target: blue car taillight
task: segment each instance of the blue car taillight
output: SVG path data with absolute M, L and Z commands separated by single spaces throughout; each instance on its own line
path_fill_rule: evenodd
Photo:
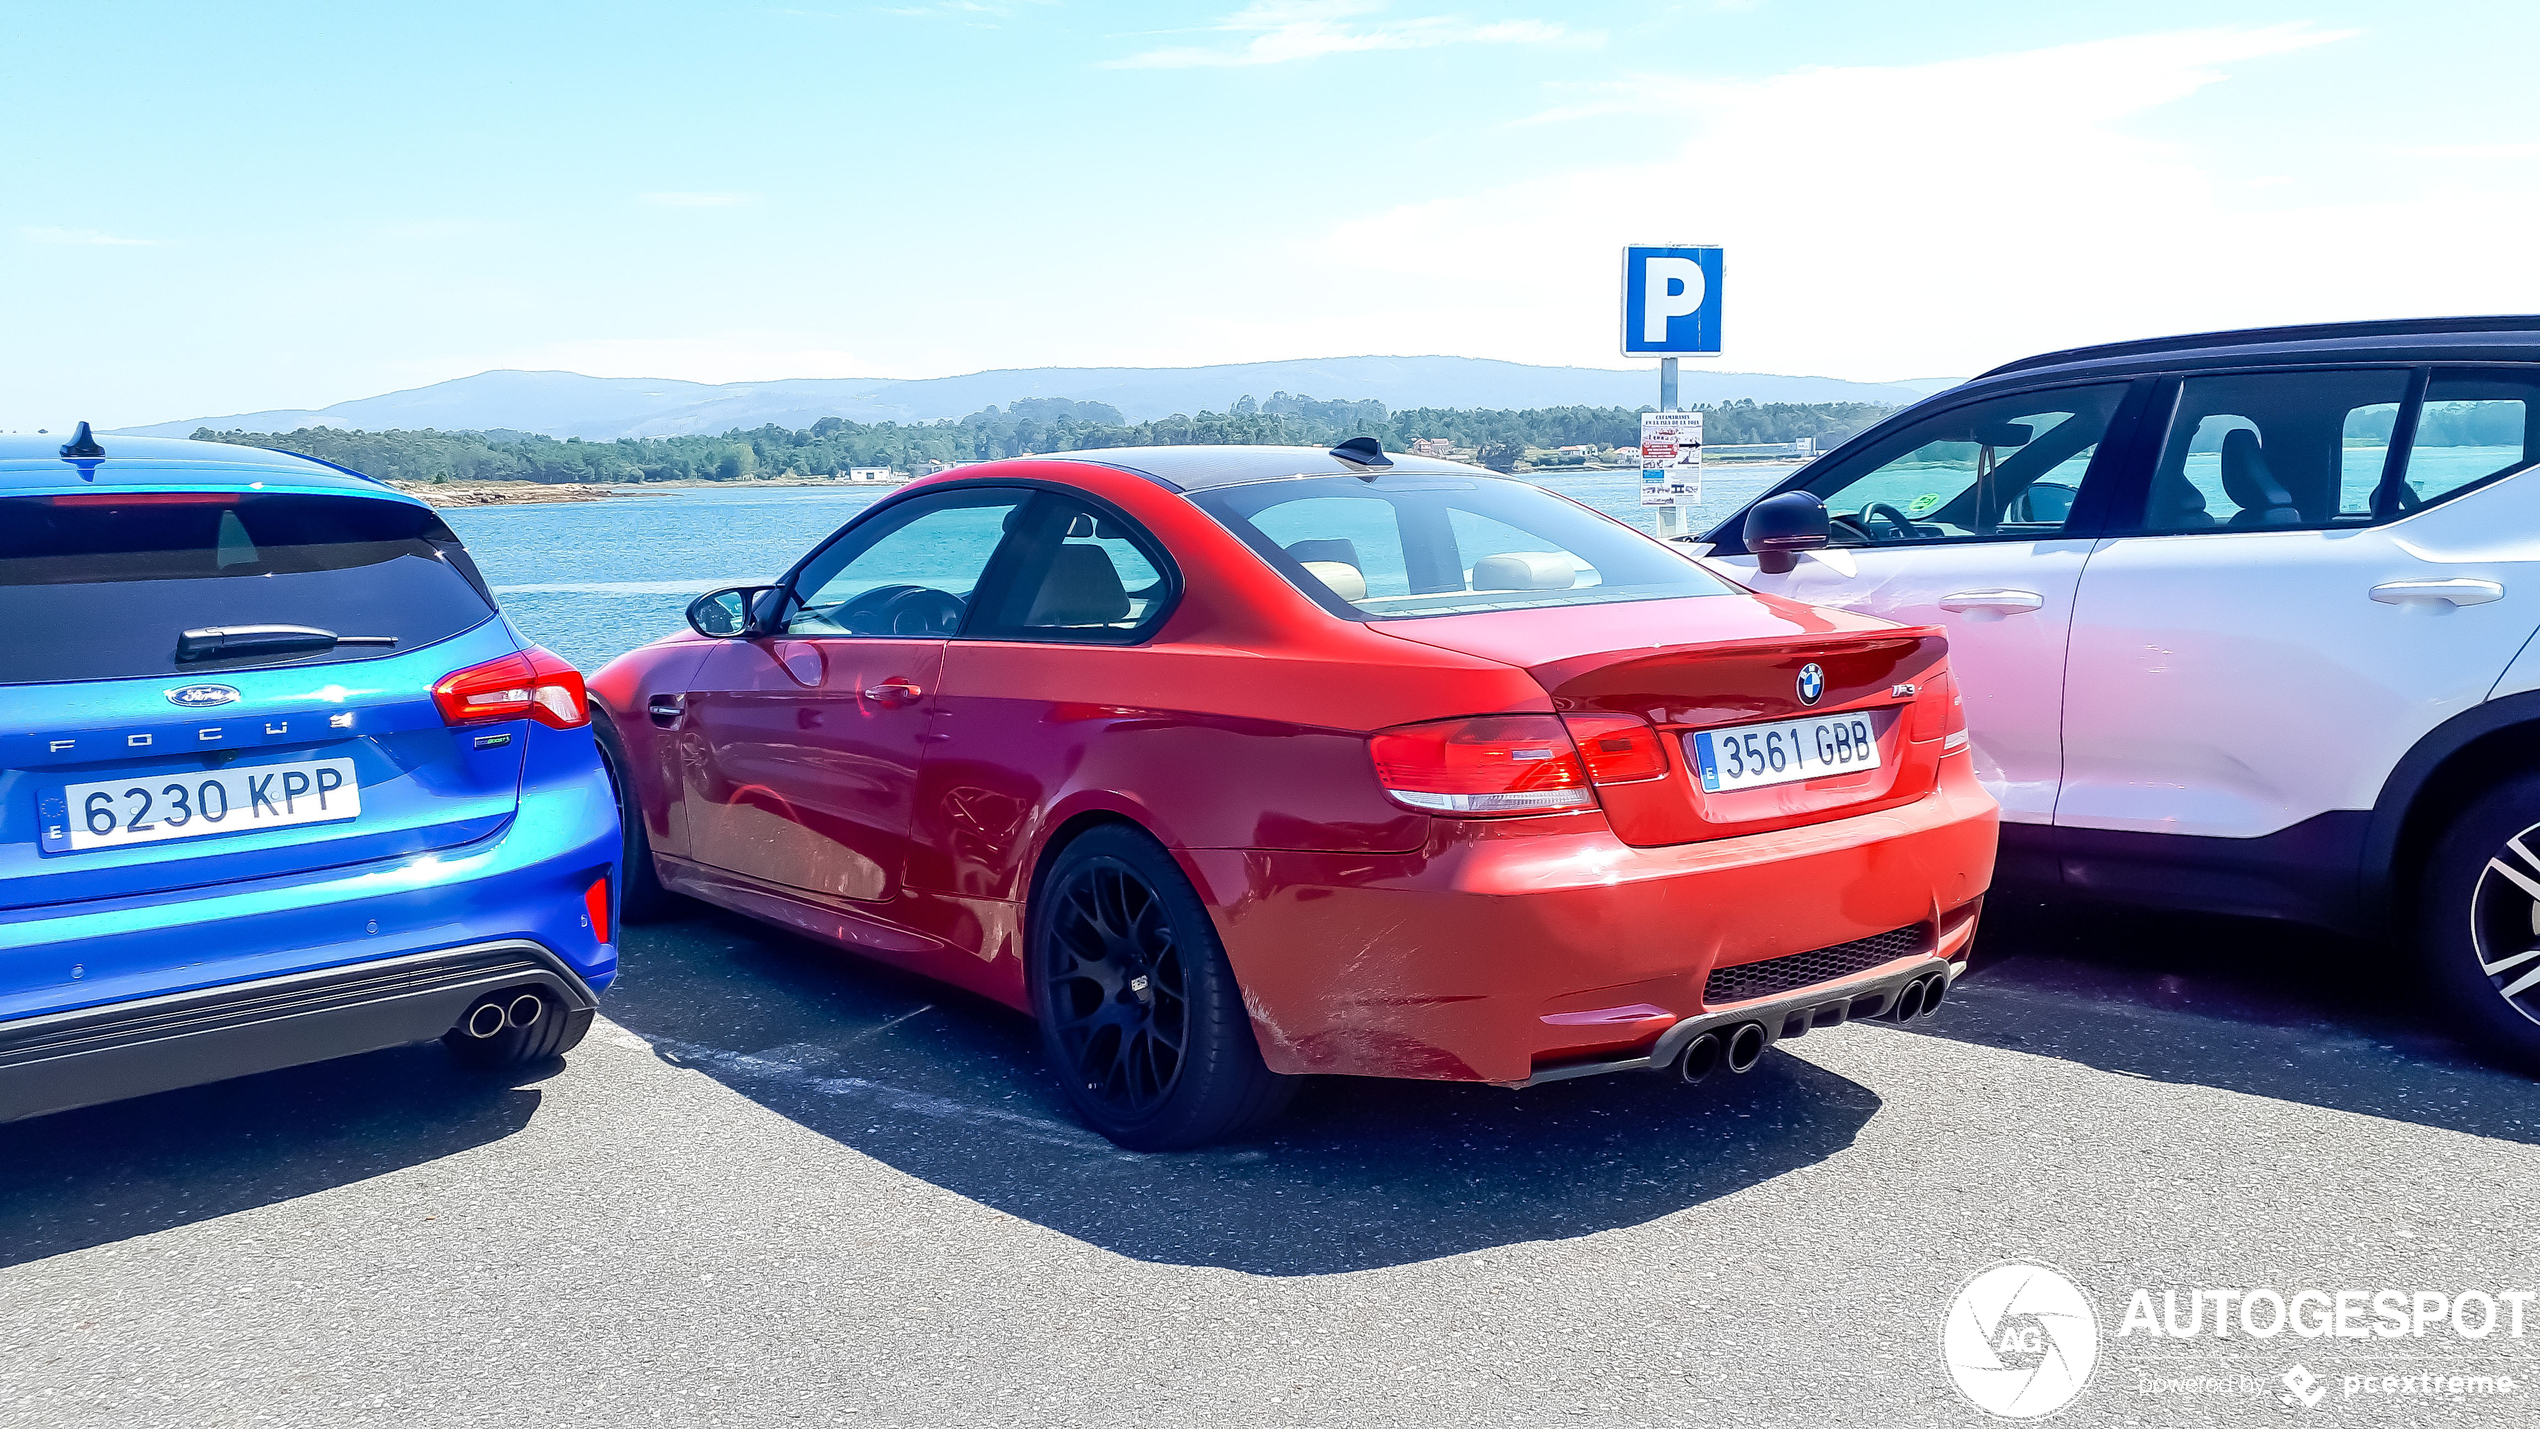
M 526 718 L 555 729 L 577 728 L 589 724 L 588 699 L 582 675 L 574 666 L 541 647 L 526 650 L 452 672 L 434 685 L 431 695 L 446 724 L 454 726 Z

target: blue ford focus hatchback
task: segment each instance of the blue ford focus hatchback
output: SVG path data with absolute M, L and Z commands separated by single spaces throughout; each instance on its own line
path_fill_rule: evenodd
M 616 968 L 613 927 L 620 852 L 619 803 L 592 736 L 581 675 L 511 626 L 461 545 L 430 507 L 350 471 L 289 454 L 205 442 L 90 436 L 84 423 L 73 440 L 0 436 L 0 1121 L 439 1037 L 463 1060 L 494 1066 L 552 1056 L 580 1041 Z

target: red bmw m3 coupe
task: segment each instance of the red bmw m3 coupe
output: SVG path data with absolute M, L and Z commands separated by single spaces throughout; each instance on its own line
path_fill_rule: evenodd
M 1336 448 L 1137 448 L 991 462 L 915 483 L 863 512 L 773 584 L 714 592 L 689 608 L 692 628 L 621 657 L 589 682 L 625 810 L 630 911 L 681 893 L 970 989 L 1031 1013 L 1081 1115 L 1122 1145 L 1161 1149 L 1217 1140 L 1269 1116 L 1307 1073 L 1434 1078 L 1519 1085 L 1622 1069 L 1747 1070 L 1773 1041 L 1848 1020 L 1927 1014 L 1962 967 L 1993 864 L 1996 808 L 1974 779 L 1941 634 L 1747 591 L 1631 527 L 1524 481 L 1355 441 Z

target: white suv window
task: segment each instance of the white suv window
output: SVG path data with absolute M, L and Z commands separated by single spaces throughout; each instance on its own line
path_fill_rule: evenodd
M 2400 515 L 2490 480 L 2525 470 L 2540 461 L 2540 378 L 2520 373 L 2455 370 L 2433 373 L 2401 483 L 2393 489 L 2390 515 Z
M 2224 529 L 2318 528 L 2371 522 L 2371 496 L 2384 474 L 2391 432 L 2408 388 L 2408 372 L 2376 369 L 2224 375 L 2183 379 L 2160 460 L 2152 479 L 2142 528 L 2149 533 L 2178 533 Z
M 1879 443 L 1867 456 L 1811 479 L 1805 487 L 1828 506 L 1833 544 L 1847 546 L 1954 540 L 2021 540 L 2060 534 L 2085 473 L 2126 390 L 2122 383 L 2055 389 L 1977 403 L 1932 416 Z

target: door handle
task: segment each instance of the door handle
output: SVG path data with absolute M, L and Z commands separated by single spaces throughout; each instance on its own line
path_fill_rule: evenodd
M 863 697 L 883 705 L 895 707 L 915 702 L 924 695 L 923 688 L 908 680 L 893 679 L 865 688 L 862 692 Z
M 658 725 L 664 727 L 674 727 L 684 714 L 685 694 L 655 694 L 648 699 L 647 714 Z
M 1941 598 L 1938 603 L 1941 609 L 1955 613 L 1984 610 L 2005 613 L 2034 611 L 2040 609 L 2044 603 L 2041 595 L 2035 592 L 2015 589 L 1995 589 L 1955 593 Z
M 2488 603 L 2502 598 L 2506 592 L 2500 583 L 2478 579 L 2442 579 L 2438 580 L 2404 580 L 2384 583 L 2371 588 L 2370 597 L 2377 602 L 2403 606 L 2413 603 L 2443 603 L 2456 607 Z

